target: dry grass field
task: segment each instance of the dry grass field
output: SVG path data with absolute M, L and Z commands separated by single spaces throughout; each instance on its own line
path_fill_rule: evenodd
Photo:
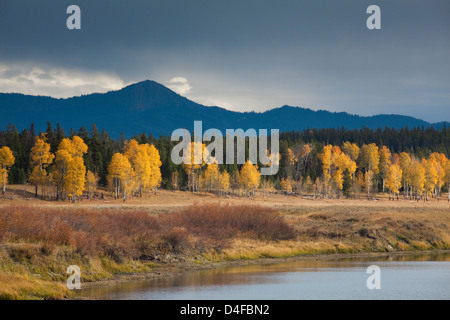
M 316 254 L 387 252 L 450 249 L 450 204 L 444 194 L 439 202 L 436 198 L 426 202 L 404 200 L 388 201 L 388 195 L 378 194 L 374 200 L 327 200 L 277 194 L 264 198 L 260 196 L 250 199 L 230 196 L 225 198 L 209 194 L 195 194 L 180 191 L 174 192 L 162 190 L 148 198 L 135 198 L 127 201 L 115 200 L 105 191 L 93 200 L 84 200 L 76 203 L 51 201 L 40 198 L 35 200 L 32 186 L 8 186 L 7 193 L 0 198 L 0 298 L 14 299 L 33 298 L 42 299 L 67 297 L 71 295 L 64 285 L 67 266 L 75 264 L 83 270 L 83 281 L 95 281 L 114 278 L 124 274 L 147 274 L 176 267 L 187 269 L 228 261 L 289 257 Z

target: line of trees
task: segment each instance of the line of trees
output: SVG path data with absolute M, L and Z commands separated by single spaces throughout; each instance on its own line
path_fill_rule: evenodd
M 306 144 L 295 150 L 288 148 L 285 170 L 287 177 L 281 180 L 281 189 L 287 193 L 292 193 L 296 188 L 298 193 L 311 193 L 311 186 L 316 197 L 321 196 L 325 198 L 334 197 L 340 198 L 343 192 L 347 197 L 359 195 L 363 190 L 369 200 L 376 191 L 389 191 L 389 199 L 399 198 L 400 190 L 403 190 L 404 197 L 417 200 L 422 199 L 427 200 L 431 196 L 439 198 L 443 187 L 450 185 L 450 162 L 445 154 L 434 152 L 425 158 L 419 158 L 406 152 L 392 153 L 386 145 L 379 147 L 374 143 L 368 144 L 363 144 L 361 148 L 356 144 L 346 141 L 341 146 L 325 145 L 317 156 L 321 163 L 322 174 L 313 183 L 309 176 L 303 182 L 303 175 L 311 158 L 311 154 L 313 149 L 310 145 Z
M 364 128 L 360 130 L 331 129 L 307 130 L 300 132 L 285 132 L 280 135 L 280 168 L 277 175 L 262 177 L 259 172 L 260 163 L 233 164 L 219 165 L 215 163 L 196 165 L 175 165 L 171 159 L 171 150 L 177 142 L 173 142 L 166 136 L 154 137 L 143 133 L 127 139 L 123 136 L 113 140 L 104 130 L 99 132 L 94 124 L 89 131 L 84 126 L 76 132 L 71 129 L 67 135 L 61 126 L 57 125 L 55 130 L 49 122 L 46 131 L 36 135 L 33 125 L 20 133 L 12 124 L 4 131 L 0 131 L 0 184 L 3 193 L 7 184 L 33 184 L 37 195 L 39 187 L 43 196 L 75 200 L 83 194 L 92 198 L 97 185 L 110 187 L 116 198 L 127 199 L 131 197 L 149 195 L 159 187 L 173 190 L 182 189 L 194 192 L 214 192 L 223 196 L 231 193 L 246 196 L 253 196 L 257 189 L 266 196 L 277 189 L 281 192 L 326 197 L 354 197 L 363 194 L 370 198 L 377 192 L 389 192 L 397 197 L 401 191 L 408 198 L 427 198 L 448 191 L 448 160 L 450 148 L 450 131 L 445 126 L 440 130 L 429 128 L 371 130 Z

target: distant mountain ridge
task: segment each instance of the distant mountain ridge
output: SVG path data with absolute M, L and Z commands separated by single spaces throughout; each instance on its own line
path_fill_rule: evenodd
M 176 128 L 186 128 L 192 132 L 194 120 L 203 120 L 203 130 L 214 128 L 221 130 L 241 128 L 245 130 L 249 128 L 260 129 L 277 129 L 281 132 L 311 128 L 335 128 L 358 129 L 364 126 L 373 129 L 388 127 L 395 128 L 432 127 L 439 129 L 449 122 L 431 123 L 408 116 L 396 115 L 379 115 L 367 117 L 349 114 L 344 112 L 336 113 L 322 110 L 316 111 L 304 108 L 285 106 L 260 113 L 252 112 L 237 112 L 218 107 L 209 107 L 194 102 L 153 81 L 147 80 L 124 87 L 120 90 L 103 93 L 97 93 L 64 99 L 11 93 L 0 93 L 0 129 L 5 129 L 8 123 L 14 124 L 20 130 L 28 128 L 33 122 L 37 130 L 45 130 L 48 121 L 54 125 L 58 123 L 67 130 L 71 128 L 77 130 L 84 125 L 87 129 L 94 123 L 100 130 L 104 128 L 112 137 L 117 137 L 123 132 L 127 137 L 144 132 L 155 136 L 170 135 Z

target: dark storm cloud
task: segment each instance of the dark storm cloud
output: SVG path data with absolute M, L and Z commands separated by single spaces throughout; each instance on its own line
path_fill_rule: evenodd
M 450 114 L 450 45 L 448 35 L 450 28 L 450 5 L 448 1 L 340 1 L 238 0 L 218 1 L 211 0 L 105 1 L 77 1 L 46 0 L 34 1 L 0 0 L 0 79 L 3 85 L 15 86 L 21 79 L 36 84 L 36 90 L 47 90 L 48 94 L 70 95 L 79 83 L 85 90 L 99 90 L 146 79 L 153 79 L 164 84 L 175 83 L 178 78 L 185 78 L 186 95 L 193 100 L 210 105 L 218 105 L 237 110 L 263 110 L 286 104 L 363 114 L 390 113 L 406 114 L 432 121 L 450 120 Z M 380 5 L 382 12 L 382 30 L 369 31 L 366 27 L 366 8 L 372 4 Z M 79 5 L 82 13 L 82 30 L 70 30 L 66 28 L 66 8 L 73 3 Z M 79 77 L 68 88 L 64 88 L 65 79 L 74 71 Z M 55 80 L 61 86 L 52 89 L 43 82 L 45 77 Z M 85 79 L 95 79 L 100 85 L 88 85 Z M 9 77 L 13 72 L 22 72 L 23 76 Z M 17 91 L 23 89 L 17 84 Z

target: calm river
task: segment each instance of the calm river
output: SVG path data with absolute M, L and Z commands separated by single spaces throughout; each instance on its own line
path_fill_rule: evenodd
M 189 272 L 171 278 L 140 281 L 132 281 L 108 287 L 89 288 L 80 290 L 77 295 L 85 298 L 102 299 L 194 300 L 198 299 L 215 300 L 248 300 L 265 299 L 269 300 L 328 299 L 450 299 L 450 253 L 442 254 L 412 255 L 357 259 L 313 260 L 287 262 L 265 265 L 253 265 Z M 380 279 L 381 289 L 368 290 L 366 283 L 371 274 L 365 272 L 370 265 L 377 265 L 380 269 Z

